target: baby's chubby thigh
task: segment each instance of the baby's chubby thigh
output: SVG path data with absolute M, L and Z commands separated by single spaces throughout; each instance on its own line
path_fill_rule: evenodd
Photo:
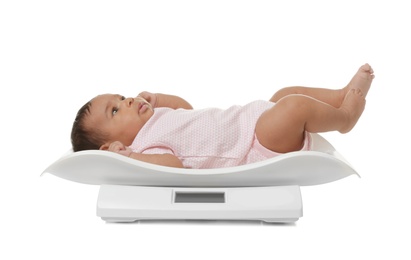
M 257 121 L 255 130 L 256 138 L 261 145 L 270 150 L 277 153 L 283 153 L 301 150 L 304 144 L 305 133 L 304 128 L 299 127 L 296 123 L 293 116 L 286 112 L 290 112 L 277 103 L 277 104 L 263 112 Z

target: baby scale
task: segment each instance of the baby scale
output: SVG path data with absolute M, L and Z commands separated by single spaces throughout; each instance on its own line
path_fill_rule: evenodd
M 242 166 L 214 169 L 184 169 L 167 167 L 141 162 L 112 152 L 96 150 L 83 151 L 74 153 L 70 152 L 49 166 L 43 173 L 49 173 L 68 180 L 88 184 L 101 185 L 97 202 L 97 215 L 107 222 L 132 222 L 142 220 L 257 220 L 268 222 L 284 223 L 297 221 L 303 214 L 302 200 L 300 186 L 315 185 L 322 184 L 338 180 L 351 175 L 358 175 L 354 169 L 334 148 L 330 143 L 318 134 L 312 134 L 312 150 L 287 153 L 268 160 Z

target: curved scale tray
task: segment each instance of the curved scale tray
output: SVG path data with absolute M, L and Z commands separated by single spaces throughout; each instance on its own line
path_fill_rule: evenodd
M 110 152 L 97 150 L 84 151 L 67 154 L 49 166 L 43 173 L 50 173 L 56 176 L 69 180 L 82 183 L 100 185 L 104 184 L 173 187 L 246 187 L 269 186 L 296 185 L 302 186 L 323 184 L 341 179 L 351 175 L 358 175 L 345 159 L 337 152 L 331 144 L 318 134 L 312 134 L 312 151 L 303 151 L 287 153 L 268 160 L 242 166 L 212 169 L 184 169 L 160 166 L 143 162 Z

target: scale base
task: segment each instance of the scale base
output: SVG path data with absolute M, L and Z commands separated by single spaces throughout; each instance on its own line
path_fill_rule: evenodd
M 113 185 L 101 185 L 97 205 L 97 216 L 108 222 L 133 222 L 143 220 L 255 220 L 273 223 L 288 223 L 297 221 L 302 215 L 302 203 L 300 186 L 251 187 L 235 188 L 191 188 L 157 187 L 127 186 Z

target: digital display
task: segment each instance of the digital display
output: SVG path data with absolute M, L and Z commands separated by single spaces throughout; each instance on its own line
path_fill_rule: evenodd
M 223 192 L 175 192 L 174 201 L 176 203 L 225 203 L 225 193 Z

